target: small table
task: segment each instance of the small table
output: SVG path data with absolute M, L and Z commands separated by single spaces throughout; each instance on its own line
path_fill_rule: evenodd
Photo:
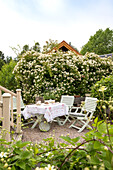
M 31 128 L 33 129 L 37 124 L 37 123 L 41 123 L 39 125 L 40 130 L 42 130 L 42 127 L 45 126 L 44 131 L 49 131 L 46 129 L 50 129 L 49 125 L 51 125 L 48 122 L 51 122 L 56 118 L 60 116 L 68 115 L 68 106 L 66 104 L 62 103 L 58 103 L 46 104 L 42 103 L 41 105 L 35 105 L 37 104 L 30 105 L 26 105 L 25 109 L 22 112 L 23 115 L 25 119 L 27 119 L 33 116 L 36 116 L 37 118 L 36 122 L 35 122 Z M 47 122 L 43 122 L 42 121 L 43 116 L 45 118 Z

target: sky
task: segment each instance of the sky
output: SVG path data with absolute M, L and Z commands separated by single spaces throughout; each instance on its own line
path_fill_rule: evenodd
M 86 44 L 91 36 L 92 36 L 100 29 L 104 30 L 107 28 L 113 29 L 113 0 L 0 0 L 0 49 L 4 54 L 5 56 L 9 56 L 16 57 L 16 55 L 12 49 L 12 47 L 18 48 L 18 44 L 21 48 L 27 44 L 31 47 L 36 43 L 34 42 L 39 42 L 41 47 L 47 43 L 44 43 L 50 39 L 54 40 L 58 40 L 59 43 L 64 40 L 68 43 L 70 42 L 75 47 L 80 51 L 82 46 Z

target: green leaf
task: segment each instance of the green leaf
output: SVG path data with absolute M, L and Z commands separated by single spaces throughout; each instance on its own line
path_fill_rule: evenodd
M 113 135 L 113 128 L 111 129 L 110 127 L 109 131 L 109 135 Z
M 107 136 L 105 136 L 102 138 L 105 143 L 107 142 L 108 144 L 108 141 L 109 137 Z
M 15 148 L 14 151 L 14 153 L 18 154 L 22 153 L 21 152 L 20 148 Z
M 99 149 L 101 144 L 99 143 L 101 142 L 95 141 L 94 144 L 94 149 Z
M 74 146 L 75 146 L 75 144 L 69 136 L 60 136 L 60 138 L 61 138 Z
M 23 162 L 18 161 L 16 164 L 16 166 L 20 167 L 21 169 L 25 170 L 26 166 L 26 162 L 22 161 Z
M 16 170 L 14 166 L 12 166 L 11 170 Z
M 75 143 L 79 141 L 80 137 L 75 137 L 77 138 L 73 138 L 72 141 Z
M 110 140 L 112 144 L 113 142 L 113 136 L 110 136 Z
M 20 155 L 21 159 L 28 159 L 32 157 L 32 152 L 28 151 L 23 151 Z
M 63 147 L 67 147 L 68 145 L 69 144 L 61 143 L 60 146 Z
M 111 159 L 111 165 L 113 169 L 113 155 Z
M 31 166 L 27 165 L 26 166 L 26 170 L 31 170 Z
M 98 117 L 97 116 L 94 120 L 94 122 L 96 125 L 98 121 Z
M 38 161 L 34 158 L 33 158 L 29 159 L 29 161 L 31 163 L 27 163 L 29 164 L 33 163 L 32 164 L 32 165 L 36 163 Z
M 90 162 L 92 164 L 99 164 L 100 163 L 99 159 L 95 156 L 92 156 Z
M 34 153 L 37 154 L 38 152 L 38 148 L 35 147 L 34 149 Z
M 12 162 L 19 159 L 21 157 L 18 155 L 16 155 L 12 157 L 11 160 Z
M 98 132 L 95 132 L 94 135 L 99 138 L 103 137 L 102 136 L 102 134 Z
M 17 141 L 15 145 L 20 148 L 21 148 L 29 144 L 30 144 L 30 142 L 26 142 L 18 141 L 18 143 Z
M 104 164 L 107 169 L 112 170 L 111 163 L 109 161 L 105 160 L 104 159 Z
M 102 123 L 98 125 L 97 128 L 100 133 L 102 133 L 102 134 L 107 132 L 106 128 L 106 124 L 104 123 Z

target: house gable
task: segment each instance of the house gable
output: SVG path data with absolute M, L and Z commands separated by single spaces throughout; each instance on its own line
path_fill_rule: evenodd
M 53 48 L 55 51 L 60 50 L 64 51 L 65 52 L 70 51 L 74 52 L 78 55 L 79 55 L 81 54 L 70 45 L 65 41 L 63 40 L 62 42 L 58 44 L 58 46 Z M 51 49 L 51 51 L 52 51 L 52 50 Z

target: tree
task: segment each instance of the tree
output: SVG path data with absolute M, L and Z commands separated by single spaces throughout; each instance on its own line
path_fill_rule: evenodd
M 86 52 L 93 52 L 99 55 L 104 54 L 108 54 L 113 52 L 113 30 L 111 30 L 108 28 L 104 31 L 101 29 L 98 30 L 94 36 L 91 36 L 89 40 L 82 48 L 80 52 L 83 56 Z
M 5 57 L 3 52 L 1 50 L 0 52 L 0 70 L 1 70 L 3 65 L 6 64 L 10 63 L 10 62 L 12 59 L 11 55 L 9 58 L 9 56 Z
M 0 71 L 5 62 L 0 58 Z
M 35 51 L 40 52 L 40 46 L 39 42 L 34 43 L 36 44 L 30 49 L 33 49 Z
M 31 50 L 38 52 L 40 52 L 40 46 L 39 42 L 36 42 L 34 46 L 30 47 L 29 46 L 28 44 L 24 45 L 21 49 L 20 45 L 17 45 L 17 49 L 16 47 L 11 47 L 11 48 L 17 56 L 16 60 L 18 60 L 16 61 L 20 60 L 22 55 L 28 51 L 33 51 Z
M 13 60 L 11 60 L 9 64 L 5 64 L 3 65 L 1 70 L 0 73 L 0 85 L 10 90 L 14 90 L 14 92 L 17 88 L 17 82 L 16 82 L 14 74 L 12 73 L 14 68 L 17 63 L 18 62 L 16 62 Z
M 23 51 L 22 49 L 21 54 L 26 53 L 24 52 L 31 50 L 29 48 L 29 44 L 28 46 L 27 44 L 23 46 Z
M 4 58 L 4 54 L 1 50 L 0 53 L 0 71 L 2 67 L 5 63 L 5 59 L 4 61 L 5 56 Z
M 48 40 L 50 41 L 46 41 L 46 45 L 43 46 L 43 53 L 46 53 L 50 51 L 55 47 L 58 45 L 58 41 L 56 39 L 55 41 L 50 39 Z
M 5 59 L 5 63 L 8 64 L 9 64 L 12 59 L 11 55 L 9 58 L 8 55 Z

